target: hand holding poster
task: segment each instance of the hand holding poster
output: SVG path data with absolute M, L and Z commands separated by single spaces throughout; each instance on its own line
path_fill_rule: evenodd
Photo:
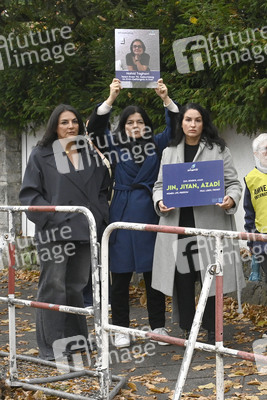
M 163 202 L 168 207 L 186 207 L 193 206 L 212 205 L 222 202 L 224 197 L 224 179 L 223 160 L 216 160 L 212 161 L 206 161 L 175 164 L 169 164 L 163 165 Z
M 159 30 L 131 29 L 115 29 L 115 68 L 116 78 L 120 79 L 122 87 L 133 88 L 153 88 L 157 87 L 157 82 L 160 77 L 159 41 Z

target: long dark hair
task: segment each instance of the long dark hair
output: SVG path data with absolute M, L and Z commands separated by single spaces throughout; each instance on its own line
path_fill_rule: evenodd
M 60 115 L 64 112 L 67 111 L 74 113 L 78 121 L 79 126 L 79 130 L 78 134 L 80 135 L 84 135 L 85 131 L 85 129 L 82 118 L 78 111 L 73 107 L 69 105 L 64 104 L 60 104 L 55 108 L 50 116 L 50 117 L 47 124 L 46 130 L 42 138 L 37 144 L 38 145 L 43 147 L 48 146 L 48 145 L 53 143 L 54 141 L 58 139 L 57 132 L 58 123 Z
M 144 53 L 146 49 L 146 47 L 143 41 L 139 39 L 134 39 L 136 40 L 133 40 L 130 46 L 130 50 L 133 56 L 134 52 L 133 54 L 133 46 L 134 42 L 138 42 L 137 41 L 141 43 L 143 50 Z
M 144 139 L 145 141 L 153 139 L 153 127 L 151 119 L 149 117 L 144 109 L 137 105 L 130 105 L 125 108 L 121 113 L 118 126 L 115 132 L 117 143 L 124 146 L 126 142 L 127 143 L 131 141 L 138 141 L 138 139 L 133 139 L 128 136 L 125 130 L 125 126 L 128 118 L 131 114 L 139 113 L 143 119 L 145 126 L 149 128 L 150 132 L 146 133 L 144 138 L 140 138 L 142 142 Z
M 137 105 L 130 105 L 125 108 L 121 113 L 118 125 L 113 134 L 114 136 L 114 142 L 122 149 L 128 149 L 132 155 L 132 159 L 137 163 L 141 163 L 140 156 L 142 156 L 142 162 L 146 159 L 147 155 L 146 148 L 146 143 L 153 143 L 155 151 L 158 155 L 158 149 L 156 144 L 154 140 L 153 127 L 152 122 L 147 114 L 144 109 Z M 128 117 L 135 113 L 139 113 L 143 119 L 145 127 L 145 130 L 142 136 L 138 138 L 128 136 L 126 132 L 125 127 Z M 136 151 L 138 147 L 140 150 Z
M 177 120 L 175 136 L 170 143 L 170 146 L 176 146 L 183 140 L 184 134 L 182 127 L 182 123 L 184 118 L 185 113 L 190 109 L 196 110 L 201 114 L 203 123 L 203 129 L 201 134 L 201 138 L 200 140 L 207 144 L 208 147 L 212 149 L 214 144 L 218 145 L 222 152 L 225 148 L 226 144 L 223 138 L 219 137 L 217 128 L 213 124 L 209 112 L 197 103 L 188 103 L 182 107 L 179 111 L 177 116 Z

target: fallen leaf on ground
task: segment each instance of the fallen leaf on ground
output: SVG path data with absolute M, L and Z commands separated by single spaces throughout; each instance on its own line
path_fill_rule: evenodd
M 137 391 L 137 389 L 136 385 L 132 382 L 128 382 L 127 384 L 130 388 L 131 390 L 136 391 Z
M 214 364 L 202 364 L 204 365 L 199 365 L 192 368 L 193 370 L 197 370 L 198 371 L 207 369 L 211 368 L 215 368 L 217 366 Z
M 215 388 L 215 384 L 213 383 L 209 383 L 205 385 L 202 385 L 198 386 L 198 389 L 202 390 L 205 389 L 211 389 Z
M 176 354 L 172 356 L 171 359 L 177 361 L 175 360 L 180 360 L 184 358 L 182 357 L 184 356 Z

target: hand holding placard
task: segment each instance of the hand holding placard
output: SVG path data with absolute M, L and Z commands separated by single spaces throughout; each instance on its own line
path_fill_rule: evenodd
M 174 207 L 172 207 L 168 208 L 168 207 L 164 205 L 163 200 L 160 200 L 158 203 L 158 207 L 160 211 L 161 212 L 163 213 L 171 211 L 172 210 L 176 208 Z
M 166 107 L 166 105 L 168 105 L 171 101 L 171 100 L 168 95 L 168 91 L 167 87 L 164 83 L 162 78 L 160 78 L 157 82 L 157 88 L 156 86 L 155 91 L 159 97 L 161 97 Z
M 216 205 L 226 210 L 227 210 L 235 206 L 235 204 L 234 200 L 228 195 L 223 198 L 223 202 L 221 203 L 216 203 Z
M 106 102 L 109 106 L 113 106 L 112 105 L 118 96 L 122 88 L 120 80 L 116 78 L 115 77 L 110 85 L 110 94 L 106 101 Z

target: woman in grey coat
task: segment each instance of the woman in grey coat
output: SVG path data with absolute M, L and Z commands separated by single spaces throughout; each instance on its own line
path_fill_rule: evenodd
M 225 230 L 236 230 L 234 216 L 241 197 L 242 188 L 237 175 L 230 152 L 223 139 L 218 136 L 217 130 L 212 123 L 208 112 L 199 105 L 192 103 L 183 107 L 178 116 L 176 137 L 163 153 L 159 175 L 153 189 L 153 198 L 155 209 L 160 217 L 159 224 L 163 225 Z M 174 320 L 179 320 L 180 327 L 184 330 L 186 338 L 191 328 L 195 311 L 195 280 L 203 280 L 206 268 L 214 259 L 215 244 L 213 239 L 208 237 L 196 236 L 189 238 L 184 236 L 158 232 L 155 247 L 153 266 L 152 286 L 166 295 L 173 296 L 173 314 Z M 225 195 L 221 203 L 213 205 L 176 208 L 169 208 L 163 204 L 163 182 L 162 165 L 171 164 L 212 160 L 224 160 L 224 173 Z M 224 293 L 240 290 L 245 284 L 242 270 L 238 243 L 224 240 Z M 215 291 L 213 283 L 203 317 L 202 325 L 208 332 L 208 342 L 214 343 L 215 337 Z M 184 251 L 185 247 L 190 251 Z
M 41 206 L 55 206 L 59 205 L 87 207 L 92 213 L 95 219 L 99 239 L 108 222 L 108 193 L 110 181 L 108 171 L 96 152 L 89 147 L 84 136 L 84 127 L 82 119 L 77 110 L 69 105 L 61 104 L 54 109 L 49 119 L 44 136 L 33 149 L 28 162 L 19 196 L 22 205 Z M 78 307 L 84 307 L 83 291 L 89 279 L 91 255 L 89 241 L 89 227 L 87 219 L 82 213 L 44 212 L 27 212 L 28 218 L 35 223 L 35 236 L 40 263 L 40 275 L 37 299 L 40 302 Z M 85 316 L 44 309 L 36 309 L 36 332 L 40 358 L 50 361 L 55 359 L 54 346 L 61 339 L 66 345 L 65 356 L 70 356 L 75 349 L 75 340 L 73 336 L 81 335 L 87 338 L 88 330 Z

